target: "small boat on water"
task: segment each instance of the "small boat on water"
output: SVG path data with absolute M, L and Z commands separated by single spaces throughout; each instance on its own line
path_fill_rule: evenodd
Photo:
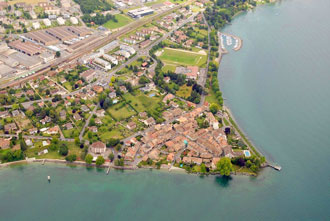
M 50 176 L 47 177 L 49 183 L 51 180 Z
M 226 37 L 227 41 L 227 45 L 229 46 L 232 45 L 232 38 L 229 36 Z

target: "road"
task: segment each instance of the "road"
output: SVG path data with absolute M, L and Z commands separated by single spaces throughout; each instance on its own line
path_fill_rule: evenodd
M 208 71 L 210 59 L 211 46 L 210 45 L 210 31 L 211 29 L 206 19 L 205 18 L 204 13 L 202 13 L 204 22 L 205 22 L 206 25 L 207 23 L 208 29 L 208 56 L 207 63 L 206 67 L 205 76 L 200 76 L 203 80 L 201 81 L 201 85 L 205 91 L 205 87 Z M 205 101 L 205 93 L 202 93 L 200 103 L 197 105 L 199 106 L 203 105 Z
M 23 138 L 33 139 L 37 139 L 41 140 L 44 139 L 51 140 L 52 138 L 53 137 L 41 136 L 27 135 L 23 135 Z M 10 138 L 11 137 L 18 137 L 18 135 L 14 134 L 0 134 L 0 137 Z M 58 138 L 62 141 L 65 141 L 72 142 L 75 140 L 70 138 L 66 138 L 60 137 L 62 138 Z
M 79 140 L 81 141 L 83 140 L 83 136 L 87 126 L 89 125 L 90 120 L 94 114 L 95 114 L 97 109 L 99 106 L 96 106 L 90 114 L 90 115 L 87 120 L 81 131 L 79 136 Z

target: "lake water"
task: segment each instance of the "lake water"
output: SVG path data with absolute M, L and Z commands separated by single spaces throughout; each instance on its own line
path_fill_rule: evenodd
M 156 170 L 124 171 L 112 171 L 106 176 L 104 170 L 90 169 L 51 164 L 43 166 L 37 164 L 0 169 L 0 220 L 164 220 L 307 220 L 329 220 L 330 190 L 330 98 L 330 65 L 329 61 L 330 43 L 328 42 L 330 34 L 330 0 L 286 0 L 273 5 L 260 6 L 255 10 L 238 16 L 223 32 L 237 35 L 243 39 L 243 48 L 238 52 L 232 52 L 224 57 L 220 70 L 220 80 L 226 103 L 231 109 L 237 121 L 255 145 L 272 161 L 282 166 L 283 170 L 279 172 L 266 168 L 257 178 L 238 176 L 227 179 L 213 176 L 205 177 Z M 50 184 L 46 179 L 49 174 L 53 178 Z

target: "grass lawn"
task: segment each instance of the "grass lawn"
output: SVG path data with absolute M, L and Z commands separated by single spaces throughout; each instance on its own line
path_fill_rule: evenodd
M 183 50 L 172 49 L 170 48 L 165 48 L 163 52 L 159 58 L 165 63 L 168 64 L 176 65 L 193 66 L 201 66 L 206 63 L 207 59 L 207 55 L 203 55 L 201 54 Z
M 219 104 L 218 99 L 216 97 L 214 92 L 212 91 L 214 90 L 209 89 L 208 92 L 208 94 L 205 99 L 206 99 L 206 100 L 209 104 L 214 103 Z
M 175 72 L 176 66 L 174 65 L 169 64 L 165 64 L 162 68 L 162 71 L 166 72 L 170 71 Z
M 137 113 L 128 106 L 128 105 L 121 102 L 115 105 L 114 105 L 107 109 L 108 113 L 114 118 L 115 118 L 116 121 L 120 121 L 128 118 L 136 114 Z
M 131 104 L 138 112 L 151 111 L 152 111 L 159 107 L 159 104 L 157 104 L 161 101 L 162 97 L 155 97 L 157 96 L 150 97 L 139 91 L 134 92 L 137 94 L 133 95 L 131 93 L 127 93 L 123 96 L 125 100 Z M 151 94 L 153 93 L 152 91 Z
M 100 138 L 103 142 L 107 142 L 105 141 L 110 139 L 111 138 L 115 138 L 122 139 L 124 138 L 120 130 L 118 129 L 120 128 L 116 128 L 116 129 L 102 133 L 101 135 L 100 133 Z
M 63 86 L 70 92 L 72 91 L 72 87 L 70 83 L 69 82 L 65 82 L 64 84 L 63 82 Z
M 65 138 L 73 138 L 79 136 L 79 130 L 75 128 L 68 130 L 62 130 L 62 132 Z
M 125 15 L 120 14 L 116 14 L 115 17 L 118 21 L 119 22 L 113 22 L 115 21 L 111 20 L 105 23 L 104 26 L 105 27 L 109 29 L 116 29 L 126 25 L 133 21 L 132 19 Z
M 192 86 L 182 85 L 184 86 L 181 86 L 179 90 L 176 93 L 177 96 L 181 97 L 186 99 L 187 98 L 191 95 L 192 87 Z

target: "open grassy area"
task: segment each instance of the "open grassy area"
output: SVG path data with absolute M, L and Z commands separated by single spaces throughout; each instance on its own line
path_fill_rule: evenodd
M 116 29 L 124 26 L 128 24 L 133 21 L 132 19 L 125 15 L 121 14 L 117 14 L 116 16 L 115 14 L 115 18 L 119 21 L 117 22 L 113 22 L 115 21 L 111 20 L 105 23 L 104 26 L 105 27 L 109 29 Z
M 121 132 L 117 127 L 116 129 L 114 129 L 110 131 L 105 132 L 101 134 L 100 135 L 100 139 L 104 142 L 110 139 L 111 138 L 123 139 L 124 138 Z
M 169 64 L 165 64 L 162 68 L 162 71 L 166 72 L 170 71 L 175 72 L 176 66 L 174 65 Z
M 72 91 L 72 87 L 70 83 L 69 82 L 65 82 L 63 85 L 70 93 Z
M 205 99 L 206 99 L 206 100 L 209 104 L 214 103 L 219 104 L 219 102 L 215 95 L 216 94 L 212 91 L 214 90 L 209 89 L 211 90 L 208 90 L 208 94 Z
M 116 104 L 107 109 L 108 113 L 117 121 L 120 121 L 128 118 L 136 114 L 136 112 L 128 105 L 122 102 L 117 104 Z
M 154 110 L 159 107 L 159 102 L 161 101 L 162 97 L 158 97 L 156 96 L 150 97 L 149 95 L 145 95 L 145 94 L 139 91 L 134 92 L 137 94 L 133 95 L 131 93 L 127 93 L 123 96 L 125 100 L 131 104 L 138 112 L 150 111 Z M 153 92 L 149 93 L 152 94 L 153 94 Z
M 186 99 L 187 98 L 191 95 L 192 87 L 193 86 L 191 86 L 184 85 L 179 88 L 179 89 L 176 93 L 177 97 L 178 96 Z
M 159 57 L 164 63 L 169 64 L 175 65 L 194 66 L 201 66 L 205 64 L 207 60 L 207 55 L 203 55 L 199 53 L 189 51 L 174 49 L 169 48 L 165 48 L 164 50 L 163 48 L 163 52 Z
M 38 152 L 48 148 L 49 146 L 42 147 L 42 141 L 39 141 L 35 143 L 33 148 L 29 148 L 25 153 L 27 157 L 35 157 L 41 159 L 39 158 L 58 159 L 63 159 L 66 157 L 59 154 L 58 150 L 52 151 L 48 150 L 50 151 L 46 154 L 45 154 L 38 156 Z M 68 155 L 69 154 L 76 154 L 78 158 L 83 150 L 76 146 L 74 142 L 62 142 L 68 147 L 69 151 Z

